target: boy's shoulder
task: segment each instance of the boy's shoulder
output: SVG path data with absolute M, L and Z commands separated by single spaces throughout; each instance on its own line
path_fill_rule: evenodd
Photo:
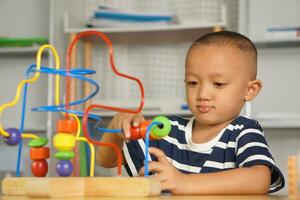
M 260 129 L 258 130 L 262 131 L 262 128 L 258 121 L 255 119 L 244 116 L 239 116 L 233 120 L 230 125 L 233 127 L 239 127 L 240 130 L 251 129 L 251 128 L 256 129 Z
M 244 136 L 245 134 L 246 136 L 246 138 L 253 137 L 264 137 L 264 133 L 262 128 L 257 120 L 244 116 L 239 116 L 235 118 L 226 128 L 224 135 L 225 139 L 227 137 L 232 138 L 229 140 L 235 141 Z

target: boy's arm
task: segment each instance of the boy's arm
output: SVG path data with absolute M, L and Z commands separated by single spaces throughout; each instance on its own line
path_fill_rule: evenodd
M 212 173 L 198 174 L 194 174 L 186 175 L 185 178 L 184 185 L 187 187 L 184 187 L 182 192 L 186 194 L 268 194 L 271 179 L 270 170 L 267 166 L 261 165 L 245 168 L 238 168 L 220 172 Z
M 164 153 L 160 150 L 156 148 L 150 148 L 149 152 L 157 157 L 158 161 L 153 161 L 149 163 L 149 171 L 156 172 L 156 177 L 160 180 L 161 184 L 163 190 L 168 190 L 175 194 L 268 194 L 271 179 L 271 175 L 270 170 L 267 166 L 261 165 L 257 165 L 252 167 L 244 168 L 240 168 L 219 172 L 212 173 L 194 174 L 184 174 L 177 170 L 167 159 Z M 140 175 L 144 175 L 144 168 L 141 168 Z
M 112 168 L 117 166 L 117 157 L 115 152 L 113 148 L 104 146 L 100 146 L 97 153 L 98 163 L 102 166 L 106 168 Z M 101 142 L 109 143 L 113 143 L 117 145 L 118 146 L 121 151 L 123 147 L 123 141 L 121 137 L 119 135 L 111 133 L 104 133 L 101 139 Z
M 127 141 L 130 137 L 130 129 L 131 125 L 136 126 L 138 126 L 140 122 L 144 120 L 144 116 L 140 113 L 136 115 L 132 114 L 124 113 L 118 113 L 113 119 L 109 126 L 107 127 L 110 129 L 122 129 L 123 133 L 116 134 L 114 133 L 104 133 L 101 139 L 101 142 L 109 143 L 113 143 L 117 145 L 122 152 L 123 146 L 123 140 Z M 98 151 L 97 153 L 98 163 L 102 166 L 108 168 L 116 167 L 117 165 L 117 157 L 115 152 L 112 148 L 103 146 L 100 146 Z

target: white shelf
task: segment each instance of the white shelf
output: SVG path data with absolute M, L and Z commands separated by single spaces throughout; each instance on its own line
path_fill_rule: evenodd
M 30 53 L 36 53 L 38 50 L 40 46 L 31 46 L 29 47 L 1 47 L 0 50 L 0 54 L 12 54 L 16 53 L 14 54 Z
M 296 128 L 300 128 L 300 113 L 260 113 L 256 115 L 255 119 L 260 122 L 261 126 L 264 128 L 287 128 L 291 129 Z
M 221 11 L 222 15 L 222 19 L 218 22 L 196 21 L 191 21 L 183 22 L 178 24 L 162 25 L 158 25 L 138 26 L 116 27 L 97 27 L 91 28 L 83 27 L 86 25 L 82 24 L 78 24 L 73 26 L 70 26 L 68 13 L 65 13 L 64 18 L 64 32 L 67 33 L 77 33 L 85 31 L 92 30 L 99 31 L 105 33 L 120 33 L 141 32 L 156 32 L 163 31 L 186 30 L 203 29 L 220 28 L 224 28 L 226 25 L 226 9 L 223 5 Z
M 183 101 L 174 99 L 172 101 L 170 100 L 148 100 L 146 99 L 144 107 L 142 111 L 142 113 L 146 116 L 150 116 L 165 115 L 169 116 L 171 115 L 190 116 L 192 115 L 190 111 L 186 109 L 181 109 L 181 105 L 185 104 L 184 103 Z M 94 99 L 93 104 L 101 104 L 124 108 L 130 109 L 134 109 L 138 107 L 139 106 L 139 102 L 126 101 L 119 100 L 121 101 L 111 100 L 95 100 Z M 100 115 L 100 117 L 113 117 L 116 113 L 117 112 L 99 109 L 95 109 L 91 112 L 94 114 Z
M 268 47 L 272 48 L 277 47 L 300 47 L 300 38 L 298 39 L 276 39 L 256 40 L 253 42 L 255 43 L 257 47 Z

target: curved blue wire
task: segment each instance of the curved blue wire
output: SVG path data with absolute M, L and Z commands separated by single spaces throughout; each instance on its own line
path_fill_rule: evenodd
M 149 142 L 150 132 L 152 127 L 157 125 L 161 125 L 162 123 L 154 121 L 155 122 L 151 122 L 149 126 L 148 125 L 147 130 L 145 138 L 145 154 L 144 169 L 145 169 L 144 172 L 144 176 L 146 176 L 146 178 L 149 174 L 148 166 L 149 160 L 148 156 L 149 152 Z
M 111 129 L 99 127 L 96 128 L 96 129 L 103 132 L 119 133 L 123 132 L 123 130 L 121 129 Z
M 95 86 L 96 89 L 88 96 L 82 99 L 72 102 L 70 102 L 70 106 L 81 104 L 87 101 L 93 97 L 97 94 L 99 90 L 99 86 L 97 82 L 93 80 L 80 75 L 80 73 L 89 74 L 86 72 L 94 72 L 94 70 L 76 69 L 71 70 L 71 72 L 75 72 L 78 74 L 67 73 L 65 69 L 59 70 L 57 70 L 50 68 L 41 67 L 41 70 L 33 69 L 34 72 L 39 71 L 42 73 L 55 74 L 53 75 L 67 76 L 78 79 L 84 81 L 86 81 L 90 83 Z M 60 104 L 62 105 L 43 106 L 35 108 L 32 108 L 32 111 L 40 111 L 44 112 L 47 111 L 48 108 L 56 108 L 61 107 L 59 108 L 65 107 L 65 104 Z
M 96 89 L 92 94 L 85 98 L 72 104 L 69 105 L 76 105 L 84 102 L 96 95 L 99 90 L 99 85 L 94 81 L 90 79 L 81 76 L 84 75 L 94 74 L 95 72 L 94 70 L 86 69 L 71 69 L 70 73 L 66 73 L 66 69 L 58 70 L 54 70 L 51 68 L 47 68 L 42 66 L 40 70 L 36 70 L 36 64 L 32 64 L 27 69 L 25 74 L 25 78 L 28 79 L 31 72 L 35 72 L 40 71 L 41 73 L 45 73 L 58 74 L 64 76 L 69 76 L 83 80 L 89 82 L 95 86 L 96 86 Z M 20 133 L 22 134 L 24 130 L 24 126 L 26 109 L 26 104 L 28 87 L 28 83 L 26 83 L 23 90 L 22 111 L 22 113 L 20 125 Z M 43 109 L 36 108 L 37 111 L 41 111 L 44 109 L 45 111 L 60 112 L 66 112 L 73 113 L 79 115 L 83 115 L 83 112 L 78 111 L 68 110 L 60 108 L 60 109 L 54 108 L 58 106 L 47 106 L 52 108 L 50 108 L 49 111 L 47 107 L 43 107 Z M 22 138 L 18 146 L 18 151 L 16 167 L 16 176 L 19 177 L 20 175 L 20 168 L 22 152 Z M 88 116 L 97 120 L 101 120 L 100 116 L 95 115 L 91 114 Z M 63 108 L 63 105 L 59 105 L 62 106 Z
M 23 90 L 22 108 L 22 112 L 20 126 L 20 134 L 22 134 L 24 130 L 25 117 L 26 109 L 27 92 L 28 90 L 28 83 L 26 83 Z M 18 146 L 17 164 L 16 165 L 16 176 L 19 177 L 20 177 L 20 169 L 22 153 L 23 142 L 22 137 Z M 25 73 L 25 78 L 28 79 L 30 71 L 34 66 L 29 66 Z
M 26 71 L 25 76 L 26 79 L 29 79 L 30 73 L 34 72 L 38 72 L 57 75 L 63 76 L 67 76 L 88 82 L 95 86 L 95 90 L 88 96 L 82 99 L 72 102 L 70 102 L 70 106 L 81 104 L 87 101 L 93 97 L 97 94 L 99 90 L 99 86 L 97 82 L 91 79 L 85 77 L 82 75 L 88 75 L 96 73 L 95 70 L 75 68 L 71 69 L 69 73 L 67 73 L 66 69 L 59 69 L 59 70 L 42 66 L 38 71 L 36 68 L 36 64 L 31 64 Z M 85 112 L 73 110 L 67 110 L 63 108 L 65 104 L 60 105 L 42 106 L 33 108 L 30 110 L 41 112 L 62 112 L 71 113 L 75 114 L 79 116 L 83 116 Z M 28 87 L 28 83 L 26 83 L 24 87 L 23 94 L 24 92 L 22 103 L 22 116 L 20 124 L 20 133 L 23 133 L 24 127 L 26 107 L 26 103 Z M 16 176 L 20 176 L 20 168 L 22 149 L 22 139 L 18 147 L 18 154 L 16 170 Z M 122 132 L 122 129 L 110 129 L 102 128 L 98 127 L 97 130 L 108 132 L 117 133 Z M 90 113 L 88 117 L 96 120 L 101 122 L 101 117 Z M 148 143 L 149 146 L 149 140 Z
M 24 130 L 25 117 L 26 107 L 27 91 L 28 87 L 28 83 L 26 83 L 23 90 L 23 94 L 22 111 L 20 126 L 20 134 L 22 134 Z M 21 161 L 22 149 L 23 141 L 22 136 L 18 146 L 18 154 L 17 158 L 16 175 L 18 177 L 20 177 L 20 167 Z

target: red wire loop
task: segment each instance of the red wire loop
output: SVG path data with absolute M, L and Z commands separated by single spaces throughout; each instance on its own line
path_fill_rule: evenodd
M 143 109 L 144 103 L 144 90 L 143 86 L 141 82 L 138 78 L 131 76 L 125 74 L 118 71 L 115 66 L 114 61 L 114 55 L 112 45 L 112 43 L 108 37 L 104 34 L 100 32 L 96 31 L 86 31 L 78 34 L 77 35 L 69 46 L 67 50 L 66 63 L 66 69 L 67 73 L 70 73 L 70 58 L 72 50 L 74 46 L 78 41 L 78 40 L 82 38 L 90 35 L 94 35 L 99 37 L 106 43 L 109 50 L 109 59 L 112 70 L 117 75 L 137 82 L 141 92 L 141 99 L 139 107 L 136 109 L 127 109 L 123 108 L 104 105 L 98 104 L 94 104 L 89 106 L 84 113 L 83 120 L 83 132 L 88 141 L 95 145 L 101 145 L 111 147 L 113 148 L 117 156 L 118 168 L 118 174 L 121 175 L 122 155 L 121 151 L 116 144 L 110 143 L 106 143 L 93 140 L 90 136 L 88 132 L 88 119 L 89 113 L 93 108 L 97 108 L 115 111 L 131 113 L 135 114 L 139 113 Z M 68 75 L 66 78 L 66 100 L 65 98 L 66 104 L 66 110 L 68 110 L 70 106 L 70 78 Z

